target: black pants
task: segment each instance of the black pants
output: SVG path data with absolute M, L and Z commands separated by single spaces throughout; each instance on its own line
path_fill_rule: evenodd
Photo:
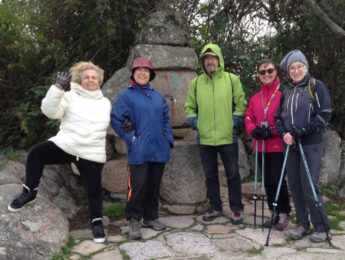
M 38 187 L 43 171 L 45 165 L 54 164 L 61 164 L 74 162 L 78 168 L 82 179 L 83 185 L 87 195 L 89 207 L 89 213 L 91 220 L 97 218 L 102 218 L 102 196 L 101 173 L 104 164 L 79 158 L 79 160 L 75 157 L 65 152 L 57 146 L 52 141 L 47 141 L 35 145 L 31 150 L 28 155 L 26 166 L 26 180 L 25 184 L 32 190 Z
M 227 179 L 228 191 L 229 203 L 231 211 L 243 211 L 244 206 L 242 203 L 241 184 L 241 180 L 239 172 L 238 159 L 238 144 L 237 143 L 233 144 L 216 146 L 203 145 L 199 145 L 201 158 L 206 178 L 206 184 L 208 197 L 210 201 L 211 208 L 218 211 L 222 211 L 222 202 L 220 196 L 220 191 L 218 173 L 218 164 L 217 155 L 219 152 L 224 166 Z
M 164 171 L 165 163 L 150 162 L 139 165 L 129 165 L 128 168 L 129 173 L 128 186 L 128 193 L 126 207 L 125 211 L 126 219 L 134 218 L 140 220 L 142 217 L 146 220 L 153 220 L 158 218 L 159 195 L 160 185 L 162 177 Z
M 264 184 L 267 196 L 267 200 L 268 204 L 270 210 L 273 211 L 273 203 L 274 203 L 277 190 L 281 173 L 284 157 L 282 152 L 268 152 L 264 154 L 264 162 L 265 166 L 264 173 L 264 179 L 265 183 Z M 276 210 L 277 213 L 285 213 L 289 215 L 291 211 L 290 201 L 289 196 L 288 190 L 285 178 L 286 172 L 284 172 L 284 178 L 282 182 L 280 192 L 277 203 Z M 261 172 L 262 166 L 262 154 L 260 151 L 258 155 L 259 168 Z
M 312 183 L 309 181 L 303 160 L 298 147 L 291 146 L 288 156 L 286 169 L 291 193 L 296 211 L 296 217 L 297 223 L 303 223 L 304 226 L 310 226 L 309 221 L 309 215 L 316 232 L 325 232 L 325 228 L 329 232 L 330 224 L 326 211 L 322 196 L 319 191 L 319 183 L 322 164 L 322 158 L 324 151 L 324 142 L 319 143 L 307 145 L 303 145 L 303 148 L 309 170 Z M 313 185 L 319 204 L 316 203 L 311 185 Z M 286 150 L 286 145 L 284 145 L 284 150 Z

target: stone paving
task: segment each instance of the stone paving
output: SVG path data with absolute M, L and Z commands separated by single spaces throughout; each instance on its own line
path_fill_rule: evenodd
M 253 201 L 245 201 L 244 224 L 233 226 L 230 221 L 230 210 L 225 210 L 224 215 L 210 222 L 203 221 L 201 215 L 173 216 L 160 217 L 160 221 L 166 224 L 168 228 L 162 232 L 157 232 L 147 228 L 141 228 L 143 239 L 135 241 L 128 238 L 128 228 L 126 220 L 119 220 L 112 224 L 122 227 L 118 235 L 108 236 L 105 244 L 97 244 L 92 241 L 90 230 L 71 231 L 71 235 L 79 242 L 72 250 L 71 260 L 84 259 L 100 259 L 104 260 L 131 259 L 135 260 L 146 259 L 220 259 L 292 259 L 296 260 L 301 259 L 345 259 L 345 231 L 331 230 L 333 247 L 329 246 L 327 242 L 317 244 L 310 242 L 309 235 L 298 241 L 293 241 L 287 237 L 288 230 L 294 228 L 295 224 L 290 224 L 287 230 L 281 232 L 272 229 L 269 246 L 265 246 L 268 229 L 263 230 L 259 227 L 254 228 L 254 208 Z M 267 220 L 270 213 L 265 204 L 265 216 Z M 261 215 L 257 215 L 257 223 L 261 224 Z M 261 205 L 259 201 L 257 211 L 261 211 Z M 345 220 L 340 225 L 345 228 Z

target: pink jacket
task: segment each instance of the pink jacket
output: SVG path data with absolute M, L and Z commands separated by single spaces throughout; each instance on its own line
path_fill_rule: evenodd
M 280 102 L 280 99 L 282 95 L 281 87 L 280 87 L 271 101 L 266 114 L 266 120 L 264 117 L 264 109 L 262 101 L 261 94 L 262 93 L 263 100 L 266 108 L 267 103 L 271 98 L 277 87 L 281 83 L 279 78 L 277 75 L 275 82 L 270 85 L 266 85 L 260 84 L 261 89 L 258 91 L 250 98 L 248 107 L 245 114 L 245 125 L 248 135 L 251 136 L 251 132 L 257 125 L 259 128 L 262 121 L 268 121 L 269 127 L 273 127 L 274 136 L 270 138 L 265 140 L 265 152 L 283 152 L 282 141 L 276 129 L 274 119 L 275 114 Z M 258 139 L 258 151 L 262 153 L 262 140 Z M 255 150 L 255 140 L 253 137 L 253 150 Z

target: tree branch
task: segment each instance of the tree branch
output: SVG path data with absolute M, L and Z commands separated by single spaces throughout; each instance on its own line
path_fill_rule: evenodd
M 345 30 L 338 25 L 332 20 L 328 17 L 326 13 L 322 10 L 314 0 L 305 0 L 305 1 L 315 12 L 328 26 L 333 32 L 342 36 L 345 37 Z

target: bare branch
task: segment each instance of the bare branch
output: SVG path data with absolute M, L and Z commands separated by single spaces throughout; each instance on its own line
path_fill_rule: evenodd
M 305 0 L 306 2 L 315 12 L 328 26 L 333 32 L 342 36 L 345 37 L 345 30 L 338 25 L 332 20 L 328 17 L 326 13 L 322 10 L 314 0 Z

